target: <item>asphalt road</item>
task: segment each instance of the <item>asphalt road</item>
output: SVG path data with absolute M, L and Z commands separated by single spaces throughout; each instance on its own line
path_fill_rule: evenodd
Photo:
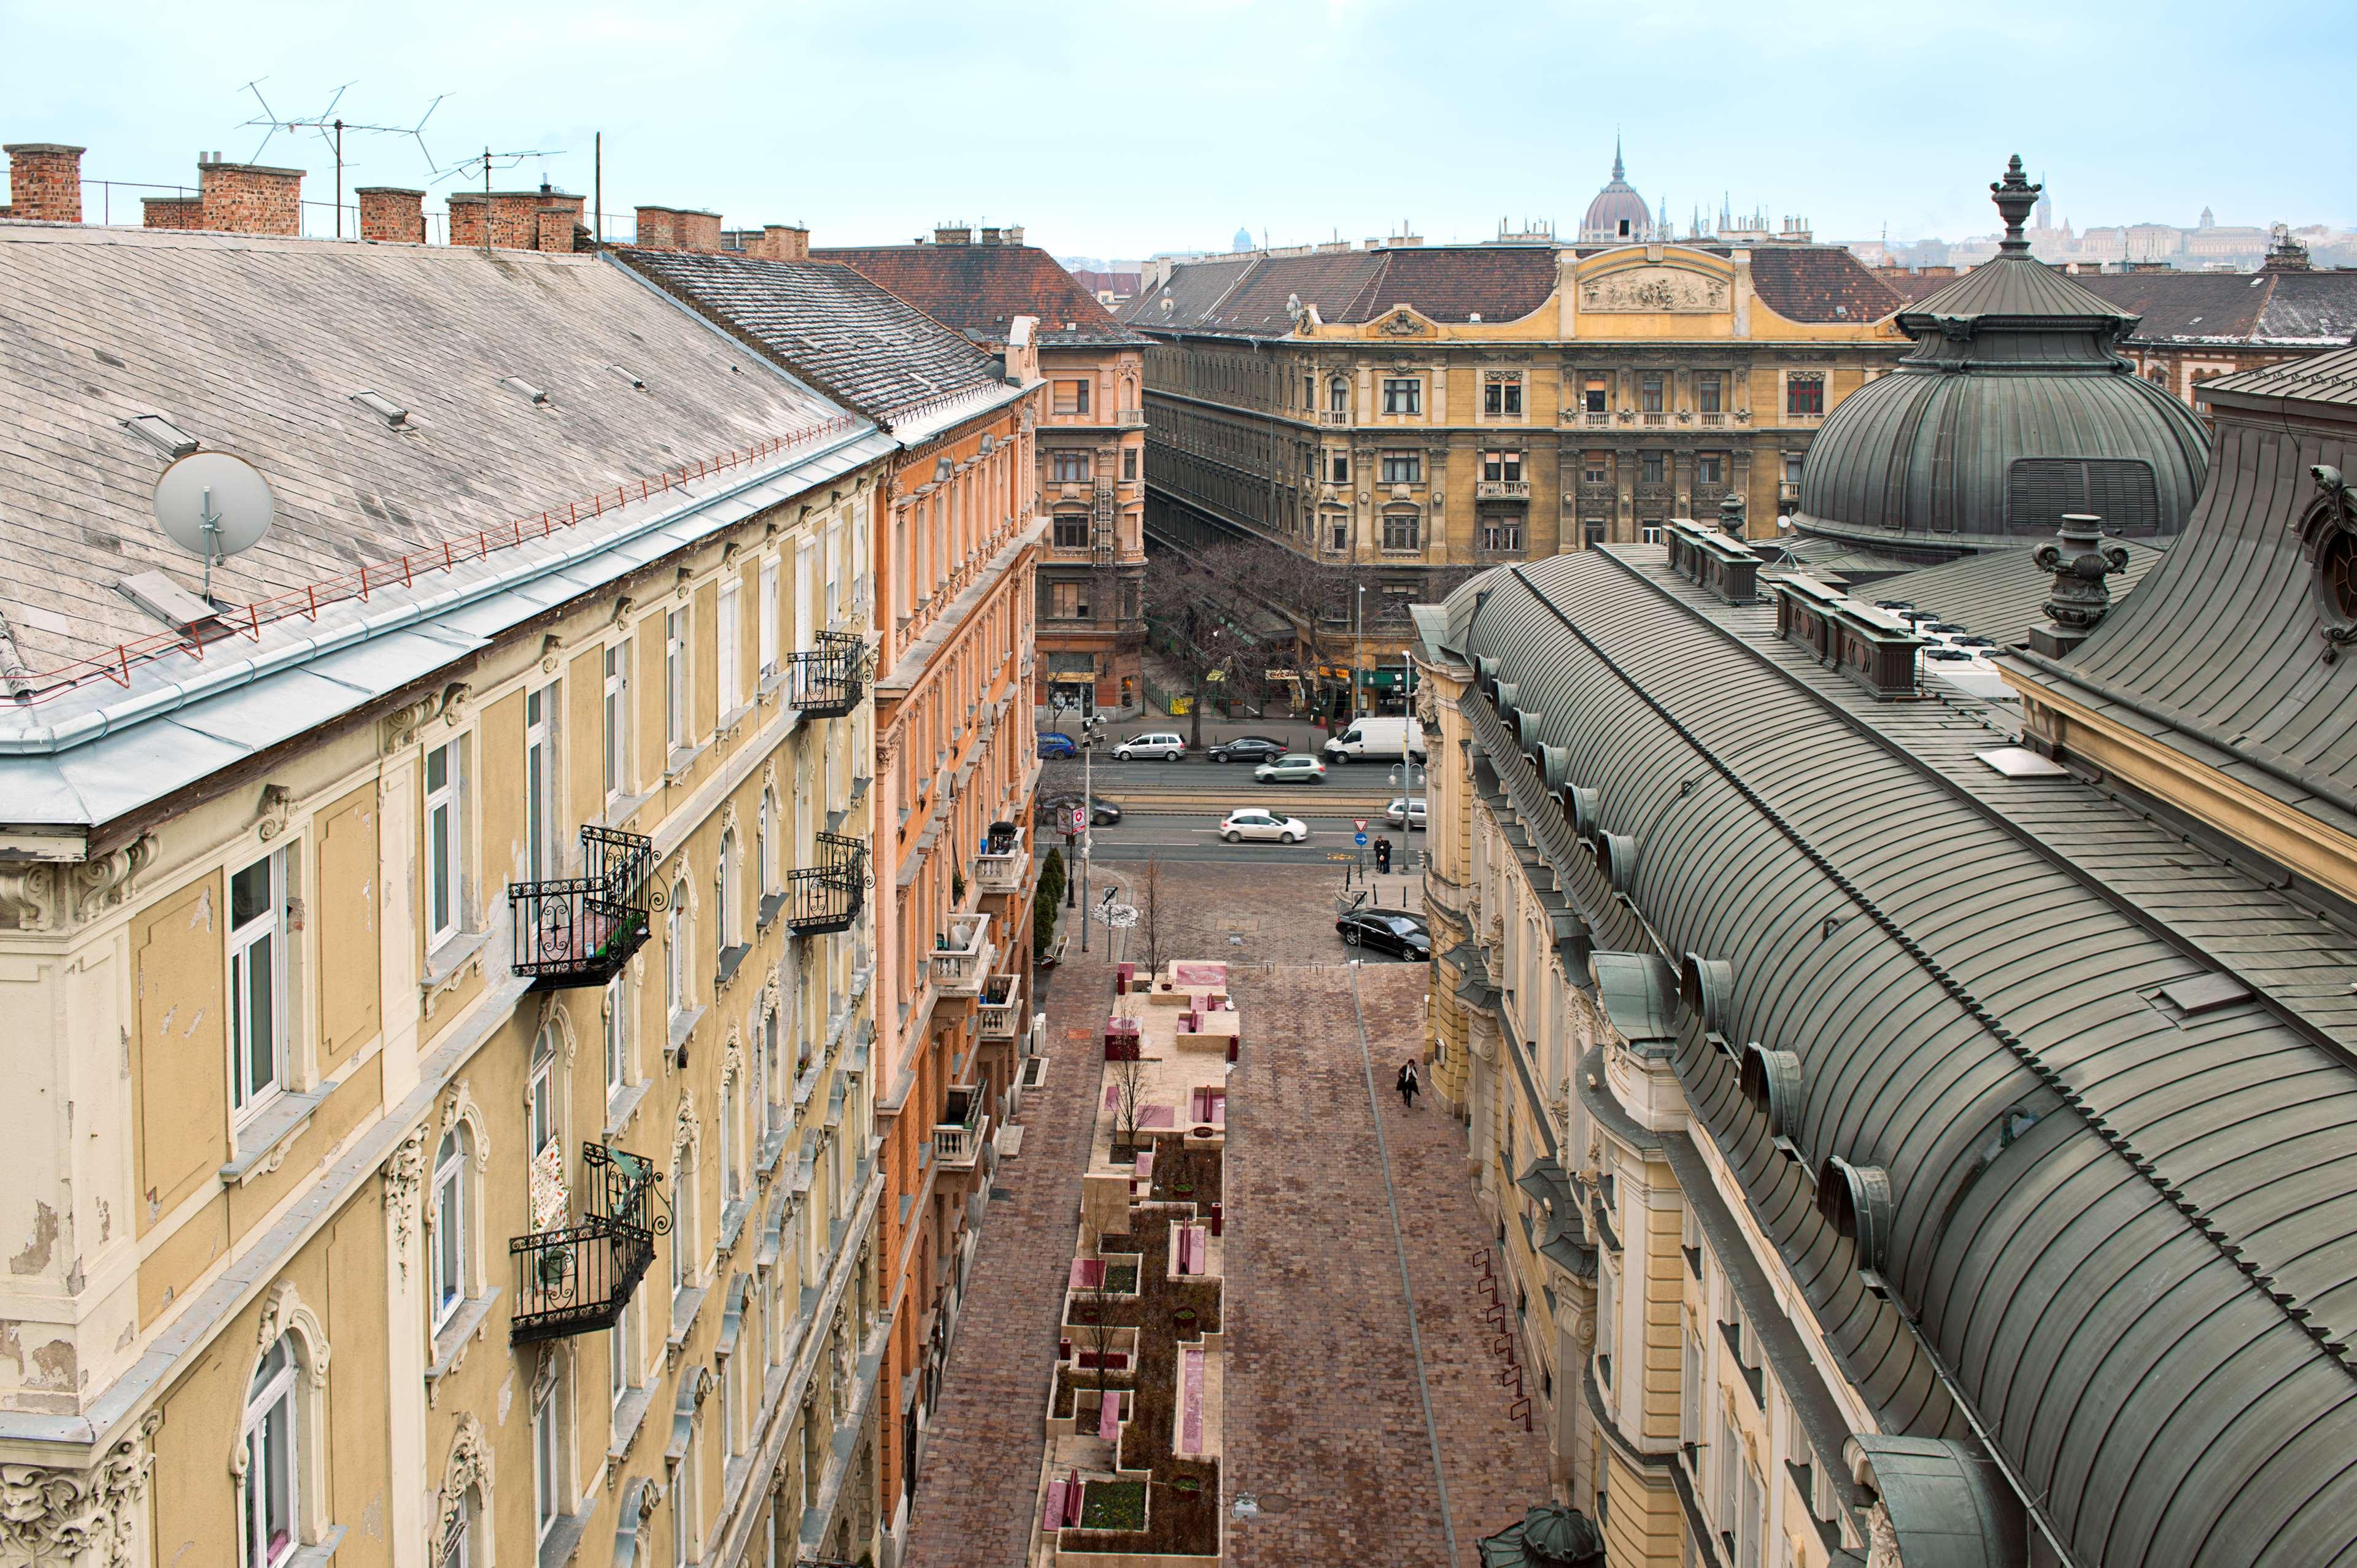
M 1121 824 L 1095 829 L 1092 852 L 1096 864 L 1140 863 L 1153 856 L 1167 861 L 1232 861 L 1264 863 L 1276 865 L 1334 865 L 1336 855 L 1354 859 L 1359 852 L 1353 842 L 1354 820 L 1348 816 L 1311 815 L 1296 809 L 1290 814 L 1300 817 L 1310 831 L 1307 842 L 1292 845 L 1250 841 L 1230 845 L 1219 837 L 1217 825 L 1225 811 L 1207 809 L 1200 814 L 1159 813 L 1126 816 Z M 1395 829 L 1388 831 L 1394 845 L 1394 870 L 1402 869 L 1415 851 L 1422 848 L 1423 833 L 1405 834 Z M 1372 840 L 1385 831 L 1379 819 L 1370 821 L 1368 860 L 1372 865 Z M 1061 836 L 1042 834 L 1040 846 L 1061 848 Z
M 1323 783 L 1257 785 L 1253 779 L 1254 766 L 1243 763 L 1217 764 L 1197 755 L 1178 762 L 1115 762 L 1101 755 L 1092 769 L 1093 792 L 1120 803 L 1128 795 L 1157 796 L 1176 792 L 1254 796 L 1268 795 L 1306 796 L 1313 804 L 1320 794 L 1389 799 L 1402 791 L 1390 779 L 1396 762 L 1329 764 Z M 1043 764 L 1041 793 L 1079 792 L 1082 782 L 1082 765 L 1078 759 L 1055 759 Z

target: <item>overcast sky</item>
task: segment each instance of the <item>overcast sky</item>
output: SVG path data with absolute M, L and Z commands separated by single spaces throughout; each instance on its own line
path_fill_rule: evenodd
M 730 224 L 806 220 L 817 243 L 903 242 L 945 220 L 1026 224 L 1030 240 L 1063 254 L 1133 257 L 1166 248 L 1226 248 L 1240 224 L 1279 243 L 1415 230 L 1433 242 L 1492 235 L 1500 220 L 1552 219 L 1567 232 L 1609 170 L 1616 126 L 1625 138 L 1630 179 L 1683 225 L 1696 204 L 1805 216 L 1820 239 L 1963 237 L 1995 226 L 1985 187 L 2018 150 L 2073 223 L 2191 222 L 2206 202 L 2222 223 L 2357 223 L 2357 123 L 2342 107 L 2357 53 L 2357 5 L 2276 0 L 1998 0 L 1907 8 L 1850 0 L 1619 0 L 1615 5 L 1384 0 L 1166 0 L 1161 4 L 765 3 L 285 5 L 242 0 L 137 5 L 0 0 L 0 56 L 12 61 L 0 138 L 85 144 L 85 176 L 130 182 L 192 181 L 199 148 L 254 156 L 251 78 L 285 117 L 315 113 L 348 81 L 339 112 L 355 123 L 412 124 L 438 93 L 425 145 L 443 166 L 482 149 L 549 151 L 494 182 L 591 190 L 593 134 L 603 131 L 608 220 L 636 202 L 717 209 Z M 413 140 L 352 134 L 346 180 L 447 188 Z M 307 199 L 330 199 L 334 164 L 317 140 L 276 135 L 260 161 L 307 166 Z M 135 210 L 136 192 L 116 191 L 113 216 Z

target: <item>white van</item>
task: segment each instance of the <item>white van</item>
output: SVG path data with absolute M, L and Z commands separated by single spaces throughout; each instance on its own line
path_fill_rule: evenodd
M 1390 716 L 1365 716 L 1353 721 L 1347 729 L 1325 742 L 1324 755 L 1329 762 L 1397 759 L 1405 756 L 1421 764 L 1426 757 L 1425 738 L 1419 722 L 1412 717 Z

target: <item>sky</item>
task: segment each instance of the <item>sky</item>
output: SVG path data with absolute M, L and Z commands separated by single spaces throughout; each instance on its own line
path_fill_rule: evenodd
M 345 183 L 425 186 L 430 209 L 461 176 L 440 172 L 483 150 L 541 154 L 492 173 L 499 189 L 539 183 L 591 194 L 600 132 L 608 232 L 626 232 L 632 203 L 718 209 L 730 226 L 803 221 L 816 244 L 903 242 L 945 221 L 1025 225 L 1028 240 L 1064 256 L 1135 257 L 1164 250 L 1227 249 L 1240 226 L 1277 244 L 1415 232 L 1436 243 L 1550 218 L 1567 234 L 1609 172 L 1617 131 L 1633 183 L 1683 227 L 1695 206 L 1803 217 L 1820 240 L 1960 238 L 1996 227 L 1985 188 L 2016 151 L 2075 226 L 2148 220 L 2190 225 L 2206 203 L 2221 223 L 2357 223 L 2357 120 L 2336 106 L 2357 59 L 2357 5 L 2211 0 L 1999 0 L 1908 8 L 1848 0 L 1621 0 L 1618 5 L 1386 0 L 1161 0 L 1157 5 L 688 0 L 667 4 L 280 5 L 254 0 L 82 5 L 0 0 L 0 58 L 13 61 L 0 139 L 85 145 L 86 179 L 191 184 L 199 150 L 312 171 L 304 192 L 331 221 L 335 160 L 317 135 L 251 128 L 263 99 L 285 119 L 336 109 L 352 124 L 414 125 L 438 94 L 422 137 L 349 132 Z M 108 216 L 136 212 L 136 189 L 108 192 Z M 2312 101 L 2316 113 L 2285 116 L 2284 99 Z

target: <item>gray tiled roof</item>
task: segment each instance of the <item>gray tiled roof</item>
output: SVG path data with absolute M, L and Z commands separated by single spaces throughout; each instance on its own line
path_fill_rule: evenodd
M 124 428 L 126 418 L 158 413 L 203 444 L 253 461 L 275 489 L 276 524 L 259 546 L 215 569 L 215 598 L 242 606 L 422 549 L 457 542 L 673 467 L 818 428 L 844 412 L 780 373 L 742 374 L 748 356 L 594 257 L 211 234 L 15 224 L 0 226 L 0 534 L 10 567 L 0 578 L 0 606 L 24 666 L 35 674 L 167 629 L 113 590 L 123 576 L 160 569 L 194 592 L 201 568 L 156 529 L 148 499 L 167 456 Z M 414 431 L 396 432 L 351 397 L 371 390 L 408 409 Z M 501 382 L 509 376 L 548 392 L 544 405 Z
M 904 301 L 849 266 L 820 262 L 774 262 L 736 254 L 626 250 L 615 252 L 625 264 L 835 398 L 891 427 L 942 399 L 1002 388 L 1005 381 L 987 355 L 960 333 Z
M 1970 760 L 2001 737 L 1947 703 L 1869 705 L 1799 652 L 1778 656 L 1770 610 L 1709 611 L 1689 601 L 1656 547 L 1581 552 L 1474 578 L 1450 599 L 1450 645 L 1508 684 L 1544 743 L 1566 748 L 1568 782 L 1600 791 L 1603 829 L 1641 840 L 1625 908 L 1481 693 L 1462 706 L 1514 796 L 1514 812 L 1606 948 L 1724 958 L 1735 974 L 1722 1033 L 1800 1055 L 1799 1165 L 1778 1152 L 1727 1058 L 1687 1019 L 1674 1061 L 1691 1104 L 1881 1432 L 1989 1442 L 2078 1561 L 2189 1568 L 2227 1559 L 2267 1568 L 2357 1562 L 2346 1522 L 2357 1502 L 2357 1281 L 2347 1243 L 2357 1219 L 2357 1085 L 2342 935 L 2273 889 L 2191 848 L 2079 779 L 2007 780 Z M 1892 1203 L 1878 1298 L 1802 1166 L 1836 1181 L 1832 1157 L 1888 1171 Z M 2224 982 L 2222 1004 L 2177 1008 L 2164 987 Z M 2154 602 L 2158 572 L 2129 605 Z
M 2315 348 L 2347 345 L 2357 333 L 2357 272 L 2199 273 L 2171 270 L 2122 274 L 2080 274 L 2075 281 L 2093 294 L 2143 317 L 2127 342 L 2177 346 Z

